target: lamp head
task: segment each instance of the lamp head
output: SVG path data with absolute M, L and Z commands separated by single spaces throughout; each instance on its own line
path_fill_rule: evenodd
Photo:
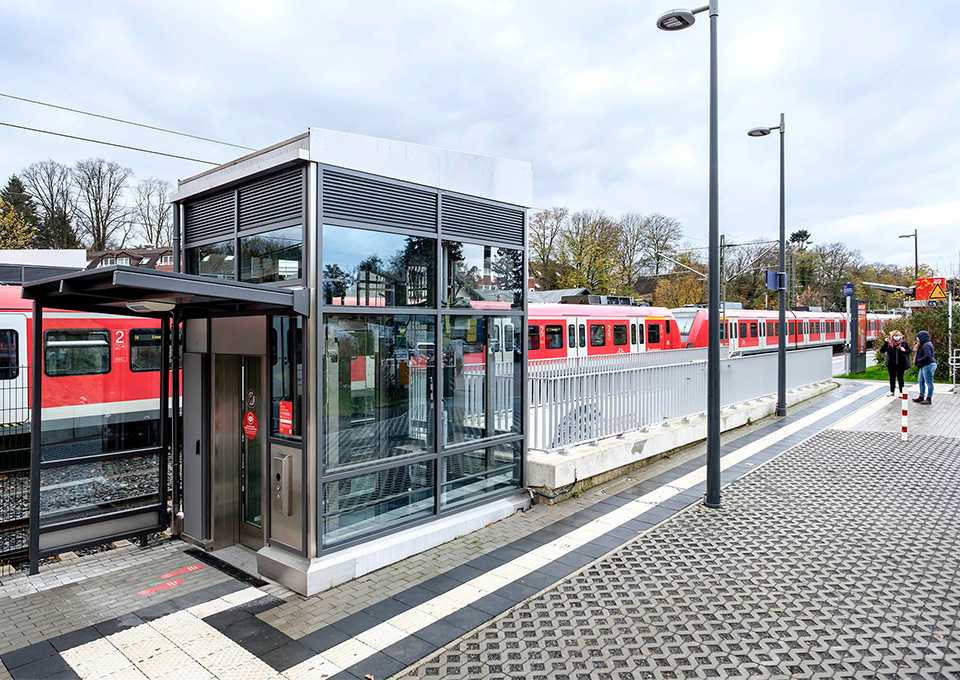
M 771 133 L 771 129 L 766 127 L 758 127 L 752 129 L 747 132 L 748 136 L 753 137 L 760 137 L 767 136 Z
M 899 238 L 914 238 L 915 235 L 913 234 L 909 234 L 905 235 L 900 235 Z
M 657 21 L 657 27 L 662 30 L 667 31 L 676 31 L 685 29 L 692 25 L 695 20 L 693 13 L 685 9 L 673 9 L 662 14 Z

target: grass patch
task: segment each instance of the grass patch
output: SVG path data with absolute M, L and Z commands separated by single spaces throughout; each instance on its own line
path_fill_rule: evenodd
M 888 382 L 890 377 L 884 365 L 876 365 L 867 368 L 865 372 L 861 373 L 839 375 L 834 377 L 840 378 L 864 380 L 874 380 Z M 916 367 L 912 367 L 904 373 L 904 381 L 907 383 L 914 383 L 918 382 L 918 371 Z M 936 380 L 933 382 L 944 384 L 950 384 L 950 380 Z

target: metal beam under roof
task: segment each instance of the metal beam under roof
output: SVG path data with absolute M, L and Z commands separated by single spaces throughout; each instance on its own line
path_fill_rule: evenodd
M 95 313 L 163 318 L 176 308 L 182 318 L 208 318 L 212 317 L 294 313 L 307 316 L 309 294 L 305 289 L 294 289 L 216 279 L 201 276 L 123 266 L 110 266 L 23 284 L 22 298 L 38 301 L 45 307 Z

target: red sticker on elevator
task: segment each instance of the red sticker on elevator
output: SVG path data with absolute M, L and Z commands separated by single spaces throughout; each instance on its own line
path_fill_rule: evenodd
M 202 564 L 196 564 L 162 575 L 161 578 L 164 579 L 169 579 L 181 574 L 186 573 L 197 571 L 203 568 L 205 566 Z
M 248 411 L 244 414 L 243 421 L 243 430 L 247 438 L 254 439 L 258 433 L 258 423 L 256 415 L 253 411 Z
M 155 592 L 173 587 L 183 583 L 183 579 L 173 579 L 175 580 L 168 581 L 158 586 L 148 589 L 138 591 L 137 595 L 146 595 Z

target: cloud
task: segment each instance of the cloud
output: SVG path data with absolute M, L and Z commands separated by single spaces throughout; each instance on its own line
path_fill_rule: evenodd
M 708 21 L 702 14 L 690 30 L 668 34 L 655 29 L 655 18 L 667 5 L 611 0 L 583 3 L 570 0 L 411 2 L 173 2 L 122 4 L 98 1 L 62 4 L 4 3 L 5 44 L 0 56 L 5 91 L 258 147 L 269 145 L 313 125 L 533 161 L 536 204 L 602 208 L 614 214 L 629 210 L 657 211 L 677 217 L 693 239 L 706 236 Z M 741 240 L 776 233 L 779 157 L 776 137 L 747 139 L 749 127 L 776 124 L 780 111 L 787 113 L 787 226 L 808 229 L 819 242 L 842 237 L 869 258 L 908 265 L 913 256 L 892 233 L 923 217 L 926 208 L 953 204 L 957 195 L 955 112 L 960 106 L 959 6 L 946 0 L 934 0 L 924 6 L 934 21 L 918 21 L 912 5 L 895 0 L 855 4 L 810 0 L 798 3 L 740 0 L 723 4 L 719 18 L 721 230 Z M 194 174 L 201 166 L 0 128 L 0 174 L 8 175 L 35 160 L 52 157 L 65 162 L 100 154 L 133 168 L 137 175 L 174 179 Z M 235 149 L 139 130 L 0 99 L 0 119 L 224 162 L 240 154 Z M 921 259 L 934 262 L 957 237 L 948 213 L 919 225 Z

